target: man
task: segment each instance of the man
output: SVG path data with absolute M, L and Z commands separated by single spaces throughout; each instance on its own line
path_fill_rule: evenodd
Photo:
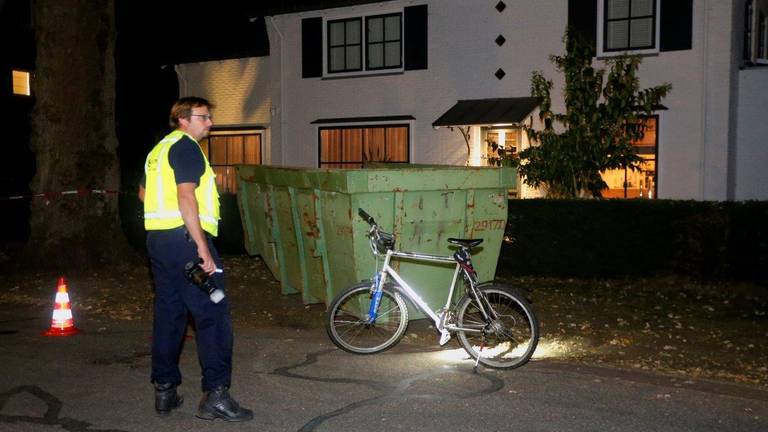
M 224 289 L 224 283 L 221 260 L 211 240 L 218 233 L 219 201 L 214 174 L 197 141 L 207 136 L 213 124 L 210 110 L 213 106 L 207 100 L 196 97 L 186 97 L 177 101 L 171 109 L 170 124 L 175 129 L 155 146 L 146 159 L 144 184 L 139 189 L 139 197 L 144 203 L 145 227 L 147 231 L 147 247 L 155 283 L 154 318 L 152 356 L 152 379 L 155 389 L 155 408 L 158 414 L 166 415 L 183 403 L 183 397 L 175 390 L 182 381 L 178 361 L 186 330 L 188 313 L 194 320 L 199 361 L 202 369 L 202 387 L 204 394 L 196 416 L 207 420 L 246 421 L 253 418 L 252 410 L 241 408 L 230 395 L 232 352 L 233 338 L 228 298 L 214 303 L 205 292 L 185 279 L 185 264 L 199 259 L 202 269 L 212 277 L 219 288 Z

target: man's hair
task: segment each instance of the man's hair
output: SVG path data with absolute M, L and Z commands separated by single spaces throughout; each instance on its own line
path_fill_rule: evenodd
M 184 118 L 189 119 L 192 113 L 192 109 L 196 107 L 206 107 L 210 109 L 214 108 L 214 105 L 204 98 L 191 96 L 182 98 L 176 101 L 172 107 L 170 113 L 169 122 L 171 127 L 175 129 L 179 127 L 179 119 Z

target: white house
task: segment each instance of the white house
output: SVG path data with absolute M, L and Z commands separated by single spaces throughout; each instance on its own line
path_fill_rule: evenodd
M 605 173 L 609 196 L 710 200 L 768 199 L 768 72 L 768 0 L 416 0 L 364 1 L 315 2 L 342 7 L 280 10 L 264 18 L 270 45 L 269 56 L 177 65 L 181 95 L 200 95 L 214 101 L 216 131 L 209 148 L 212 162 L 226 179 L 227 165 L 242 162 L 305 167 L 356 167 L 371 159 L 422 164 L 486 164 L 489 141 L 518 150 L 530 145 L 519 124 L 537 121 L 536 103 L 529 98 L 531 73 L 539 69 L 561 89 L 564 82 L 549 60 L 549 55 L 564 53 L 563 34 L 568 24 L 596 43 L 597 61 L 627 52 L 644 56 L 639 73 L 642 88 L 669 82 L 673 87 L 659 111 L 648 120 L 649 128 L 637 150 L 647 160 L 641 172 Z M 562 100 L 555 102 L 554 111 L 563 111 Z M 536 192 L 523 189 L 522 196 L 533 196 Z

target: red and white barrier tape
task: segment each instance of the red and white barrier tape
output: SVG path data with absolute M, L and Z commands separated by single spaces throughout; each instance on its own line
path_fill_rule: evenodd
M 101 194 L 105 195 L 114 194 L 119 194 L 121 191 L 113 190 L 95 189 L 77 188 L 79 189 L 56 192 L 49 192 L 25 195 L 19 195 L 0 197 L 3 200 L 17 200 L 31 198 L 44 197 L 49 201 L 55 198 L 66 195 L 72 195 L 85 196 L 93 194 Z

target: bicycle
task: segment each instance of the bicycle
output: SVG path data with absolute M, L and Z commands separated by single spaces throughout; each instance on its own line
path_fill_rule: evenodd
M 462 347 L 475 361 L 475 371 L 479 363 L 492 368 L 516 368 L 528 362 L 533 354 L 539 339 L 538 321 L 531 305 L 520 292 L 509 286 L 493 282 L 479 284 L 471 260 L 471 249 L 481 244 L 484 239 L 463 239 L 449 238 L 448 242 L 459 247 L 452 256 L 445 256 L 395 250 L 395 235 L 381 230 L 372 217 L 362 209 L 358 209 L 359 216 L 371 226 L 368 235 L 371 251 L 377 259 L 377 270 L 372 280 L 349 287 L 337 295 L 330 304 L 326 318 L 326 330 L 334 344 L 345 351 L 358 354 L 372 354 L 384 351 L 397 344 L 405 333 L 408 325 L 408 310 L 404 297 L 408 299 L 432 321 L 440 335 L 440 345 L 444 346 L 455 332 Z M 392 258 L 456 264 L 445 306 L 438 310 L 432 310 L 390 264 Z M 453 302 L 459 274 L 464 281 L 465 293 L 458 302 Z M 378 257 L 384 255 L 383 263 L 379 269 Z

